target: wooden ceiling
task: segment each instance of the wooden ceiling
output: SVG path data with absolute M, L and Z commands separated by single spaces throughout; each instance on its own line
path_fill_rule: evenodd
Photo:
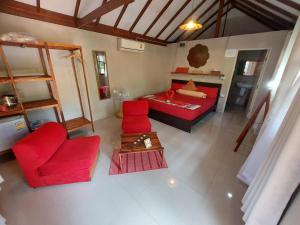
M 273 30 L 281 30 L 292 29 L 300 12 L 300 4 L 293 0 L 69 0 L 65 1 L 57 0 L 0 0 L 0 12 L 33 19 L 96 32 L 162 45 L 178 41 L 199 39 L 203 33 L 213 27 L 213 37 L 218 37 L 222 35 L 221 31 L 226 23 L 228 12 L 234 8 L 239 10 L 266 26 Z M 185 32 L 178 29 L 179 25 L 191 19 L 196 20 L 203 24 L 203 28 L 198 31 L 190 32 Z

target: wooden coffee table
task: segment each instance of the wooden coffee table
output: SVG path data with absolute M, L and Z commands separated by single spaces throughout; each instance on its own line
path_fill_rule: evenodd
M 161 145 L 156 132 L 149 132 L 147 133 L 126 134 L 121 134 L 121 148 L 118 154 L 120 170 L 122 171 L 122 162 L 123 156 L 127 154 L 131 154 L 156 151 L 161 155 L 161 166 L 163 165 L 164 155 L 164 151 L 163 153 L 164 148 Z M 146 138 L 150 138 L 152 144 L 152 148 L 146 148 L 146 147 L 143 140 L 139 142 L 136 141 L 143 135 L 147 135 L 144 139 Z M 133 142 L 138 142 L 135 144 Z

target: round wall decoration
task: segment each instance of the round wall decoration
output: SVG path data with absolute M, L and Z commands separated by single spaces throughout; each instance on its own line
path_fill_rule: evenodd
M 206 64 L 209 57 L 208 47 L 204 45 L 198 44 L 197 44 L 189 50 L 189 55 L 188 53 L 187 59 L 189 63 L 189 65 L 195 68 L 200 68 L 198 67 L 203 66 Z

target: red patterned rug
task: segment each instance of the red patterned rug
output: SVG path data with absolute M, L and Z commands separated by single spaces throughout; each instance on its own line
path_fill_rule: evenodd
M 119 150 L 114 150 L 111 162 L 109 173 L 109 175 L 113 175 L 126 173 L 130 173 L 143 171 L 159 169 L 164 168 L 168 168 L 166 161 L 163 158 L 163 163 L 161 167 L 161 156 L 158 152 L 154 152 L 129 154 L 123 156 L 122 164 L 123 170 L 124 171 L 120 171 L 119 166 L 118 154 Z

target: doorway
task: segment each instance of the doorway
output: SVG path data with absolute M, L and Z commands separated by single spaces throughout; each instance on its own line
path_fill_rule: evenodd
M 225 110 L 228 111 L 237 110 L 241 110 L 247 113 L 251 110 L 252 103 L 255 97 L 255 91 L 258 89 L 261 78 L 263 68 L 266 61 L 268 50 L 240 50 L 238 53 L 236 64 L 227 100 Z

